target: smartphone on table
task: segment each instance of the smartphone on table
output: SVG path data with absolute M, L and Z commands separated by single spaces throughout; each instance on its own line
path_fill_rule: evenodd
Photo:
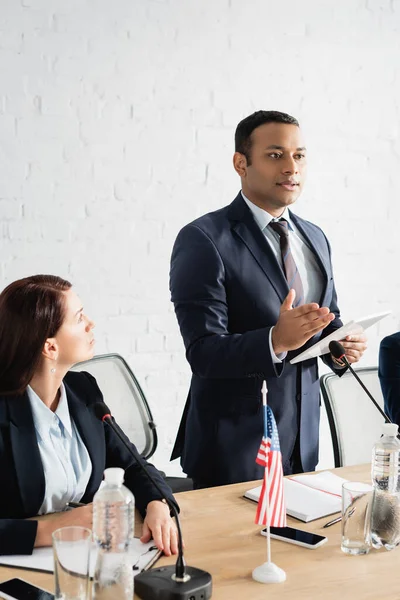
M 315 549 L 327 542 L 328 538 L 314 533 L 297 529 L 290 527 L 270 527 L 271 538 L 283 541 L 304 547 L 310 549 Z M 261 534 L 265 536 L 267 535 L 267 529 L 262 529 Z
M 19 578 L 14 578 L 0 583 L 0 598 L 6 600 L 55 600 L 55 596 L 51 593 L 33 585 Z

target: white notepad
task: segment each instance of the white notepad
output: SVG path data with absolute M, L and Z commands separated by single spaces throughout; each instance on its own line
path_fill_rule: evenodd
M 296 475 L 284 478 L 284 488 L 286 508 L 287 514 L 302 521 L 307 522 L 341 511 L 341 495 L 342 491 L 341 486 L 346 480 L 330 472 L 324 472 L 312 475 Z M 261 491 L 261 485 L 244 493 L 245 497 L 258 502 Z
M 385 317 L 391 314 L 390 310 L 389 312 L 381 313 L 353 321 L 347 323 L 340 328 L 335 330 L 329 335 L 292 359 L 289 363 L 293 364 L 329 353 L 329 343 L 332 341 L 339 341 L 350 335 L 357 335 L 362 333 L 367 329 Z
M 52 573 L 54 572 L 54 560 L 52 547 L 34 548 L 32 555 L 8 555 L 0 556 L 0 565 L 21 568 L 31 570 L 37 570 Z M 161 551 L 154 549 L 154 540 L 145 544 L 135 537 L 130 544 L 129 553 L 131 564 L 138 567 L 132 572 L 135 575 L 146 569 L 150 568 L 161 554 Z M 97 550 L 95 544 L 91 553 L 90 568 L 90 576 L 93 577 L 97 555 Z M 79 573 L 79 566 L 77 563 L 76 569 Z

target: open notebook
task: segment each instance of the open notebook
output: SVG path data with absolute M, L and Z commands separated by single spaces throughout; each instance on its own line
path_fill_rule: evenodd
M 341 511 L 341 486 L 346 480 L 328 471 L 311 475 L 295 475 L 284 478 L 284 487 L 286 507 L 287 514 L 302 521 L 307 522 Z M 248 490 L 244 495 L 245 497 L 258 502 L 261 490 L 261 486 Z
M 8 555 L 0 556 L 0 565 L 52 573 L 54 570 L 54 563 L 52 547 L 34 548 L 32 555 Z M 130 544 L 129 554 L 133 569 L 133 574 L 135 575 L 150 568 L 161 555 L 161 551 L 156 548 L 153 541 L 145 544 L 135 537 Z M 94 544 L 91 552 L 90 569 L 90 576 L 93 577 L 97 555 L 97 550 Z M 79 565 L 76 565 L 77 572 L 79 572 Z

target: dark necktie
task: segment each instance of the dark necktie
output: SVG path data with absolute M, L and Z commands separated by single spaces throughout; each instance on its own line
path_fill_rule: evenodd
M 289 239 L 288 222 L 284 219 L 277 221 L 271 221 L 269 224 L 274 231 L 278 233 L 280 240 L 280 246 L 284 271 L 288 283 L 289 289 L 293 288 L 296 292 L 294 306 L 298 306 L 304 303 L 304 292 L 302 282 L 290 248 Z

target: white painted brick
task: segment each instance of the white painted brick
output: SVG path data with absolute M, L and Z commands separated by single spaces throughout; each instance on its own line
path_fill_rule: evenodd
M 0 133 L 1 139 L 11 139 L 15 136 L 16 132 L 16 120 L 14 116 L 8 115 L 0 115 Z
M 38 166 L 42 165 L 43 169 L 50 168 L 55 170 L 64 164 L 65 160 L 63 156 L 63 146 L 61 141 L 49 140 L 43 141 L 33 138 L 23 141 L 18 138 L 16 148 L 21 160 L 26 161 L 29 165 L 34 164 Z M 48 181 L 49 180 L 48 173 L 45 173 L 44 179 Z M 30 170 L 29 175 L 32 183 L 32 173 Z
M 126 335 L 125 331 L 123 335 L 118 335 L 114 334 L 109 336 L 106 336 L 102 332 L 101 337 L 104 343 L 104 353 L 116 353 L 125 356 L 129 355 L 133 351 L 134 347 L 134 338 Z M 96 349 L 96 353 L 100 353 L 97 344 Z
M 38 56 L 33 53 L 27 54 L 3 50 L 0 54 L 0 72 L 3 73 L 8 72 L 11 86 L 16 85 L 20 88 L 21 80 L 23 81 L 33 73 L 39 77 L 46 77 L 50 74 L 51 70 L 48 59 L 43 56 Z M 3 95 L 6 89 L 5 85 L 5 81 L 3 81 L 0 88 Z M 21 23 L 16 26 L 20 27 Z M 18 73 L 18 79 L 16 76 Z
M 25 54 L 33 53 L 51 57 L 56 60 L 58 56 L 63 55 L 76 58 L 87 52 L 88 46 L 87 35 L 80 36 L 72 33 L 66 34 L 55 31 L 57 17 L 53 13 L 50 17 L 48 29 L 43 29 L 40 33 L 36 31 L 24 31 L 22 50 Z M 45 88 L 43 80 L 37 79 L 30 79 L 27 85 L 27 90 L 38 89 L 42 92 Z M 53 89 L 53 93 L 57 93 L 58 87 Z M 60 84 L 60 78 L 56 82 Z M 64 99 L 68 99 L 67 93 Z M 49 92 L 51 90 L 49 85 Z
M 171 305 L 171 312 L 161 315 L 149 315 L 149 331 L 152 332 L 153 331 L 166 334 L 175 333 L 178 331 L 176 318 L 174 313 L 172 310 L 172 302 Z M 165 294 L 162 295 L 165 296 Z
M 19 278 L 37 273 L 51 273 L 63 276 L 63 269 L 68 263 L 68 249 L 64 249 L 52 248 L 50 253 L 48 246 L 42 241 L 36 244 L 36 249 L 34 256 L 30 250 L 30 245 L 18 242 L 21 255 L 24 251 L 23 259 L 18 256 L 13 256 L 12 260 L 7 263 L 5 273 L 5 277 L 9 282 Z
M 126 303 L 122 300 L 123 306 L 121 306 L 121 302 L 119 299 L 119 308 L 120 314 L 132 314 L 145 315 L 148 317 L 149 313 L 158 312 L 162 314 L 165 307 L 165 300 L 163 295 L 161 296 L 154 297 L 154 284 L 151 286 L 144 283 L 138 283 L 137 279 L 133 277 L 124 293 L 130 289 L 132 295 Z M 140 297 L 136 298 L 134 297 L 139 291 Z
M 196 148 L 198 156 L 206 160 L 213 151 L 214 148 L 218 148 L 220 153 L 224 155 L 228 155 L 232 153 L 233 147 L 233 132 L 231 128 L 200 127 L 196 133 Z
M 60 223 L 66 218 L 81 219 L 85 218 L 85 208 L 84 204 L 77 205 L 73 201 L 73 196 L 66 198 L 64 202 L 58 201 L 55 200 L 54 194 L 49 193 L 35 199 L 31 198 L 24 202 L 24 215 L 28 218 L 44 218 L 48 217 L 52 218 L 58 218 Z
M 148 329 L 148 318 L 144 315 L 123 315 L 107 319 L 107 329 L 111 332 L 110 335 L 115 334 L 113 333 L 122 335 L 124 333 L 128 336 L 145 333 Z
M 1 198 L 2 193 L 0 188 L 0 211 L 1 219 L 6 221 L 13 220 L 21 218 L 22 214 L 22 206 L 21 201 L 15 198 L 11 200 Z
M 45 116 L 39 115 L 30 117 L 22 117 L 17 119 L 17 137 L 23 141 L 28 141 L 32 139 L 45 140 L 51 140 L 77 138 L 79 134 L 79 124 L 75 119 L 56 116 Z
M 174 387 L 180 383 L 180 377 L 178 373 L 172 372 L 168 370 L 161 370 L 154 374 L 152 373 L 146 376 L 145 380 L 146 386 L 150 393 L 155 393 L 155 390 L 159 390 L 162 389 L 168 385 Z
M 383 0 L 306 2 L 287 0 L 279 6 L 260 0 L 252 0 L 252 8 L 238 0 L 189 3 L 184 0 L 120 0 L 111 4 L 106 0 L 3 0 L 0 7 L 0 114 L 0 278 L 3 284 L 30 273 L 48 270 L 70 278 L 96 321 L 97 352 L 116 351 L 126 356 L 138 374 L 159 420 L 159 447 L 155 460 L 168 472 L 180 473 L 176 462 L 170 466 L 168 460 L 191 377 L 168 291 L 169 258 L 178 229 L 197 216 L 231 202 L 239 188 L 239 180 L 232 167 L 234 129 L 241 118 L 260 108 L 280 109 L 297 115 L 305 129 L 309 151 L 309 181 L 296 207 L 297 213 L 323 226 L 331 242 L 340 304 L 345 319 L 392 308 L 394 315 L 369 333 L 370 345 L 362 364 L 376 364 L 380 338 L 400 328 L 399 292 L 400 276 L 390 268 L 400 254 L 400 239 L 397 232 L 400 215 L 398 164 L 400 153 L 400 79 L 398 75 L 398 33 L 400 26 L 400 3 Z
M 144 335 L 138 336 L 136 339 L 136 349 L 138 353 L 143 352 L 159 352 L 163 351 L 164 347 L 164 335 L 157 333 L 149 333 Z
M 12 241 L 24 241 L 33 243 L 33 244 L 41 242 L 43 238 L 42 235 L 42 223 L 39 221 L 27 219 L 20 219 L 20 220 L 9 223 L 9 236 Z
M 11 30 L 3 27 L 0 31 L 0 50 L 7 50 L 15 52 L 20 52 L 22 47 L 23 39 L 23 35 L 22 37 L 21 31 L 15 30 Z
M 160 369 L 167 369 L 171 367 L 171 356 L 164 352 L 136 352 L 130 359 L 130 363 L 135 373 L 143 373 L 145 377 L 149 373 L 156 372 Z
M 169 334 L 165 339 L 165 350 L 169 352 L 180 351 L 184 354 L 185 350 L 184 345 L 181 337 L 177 332 L 175 335 Z

